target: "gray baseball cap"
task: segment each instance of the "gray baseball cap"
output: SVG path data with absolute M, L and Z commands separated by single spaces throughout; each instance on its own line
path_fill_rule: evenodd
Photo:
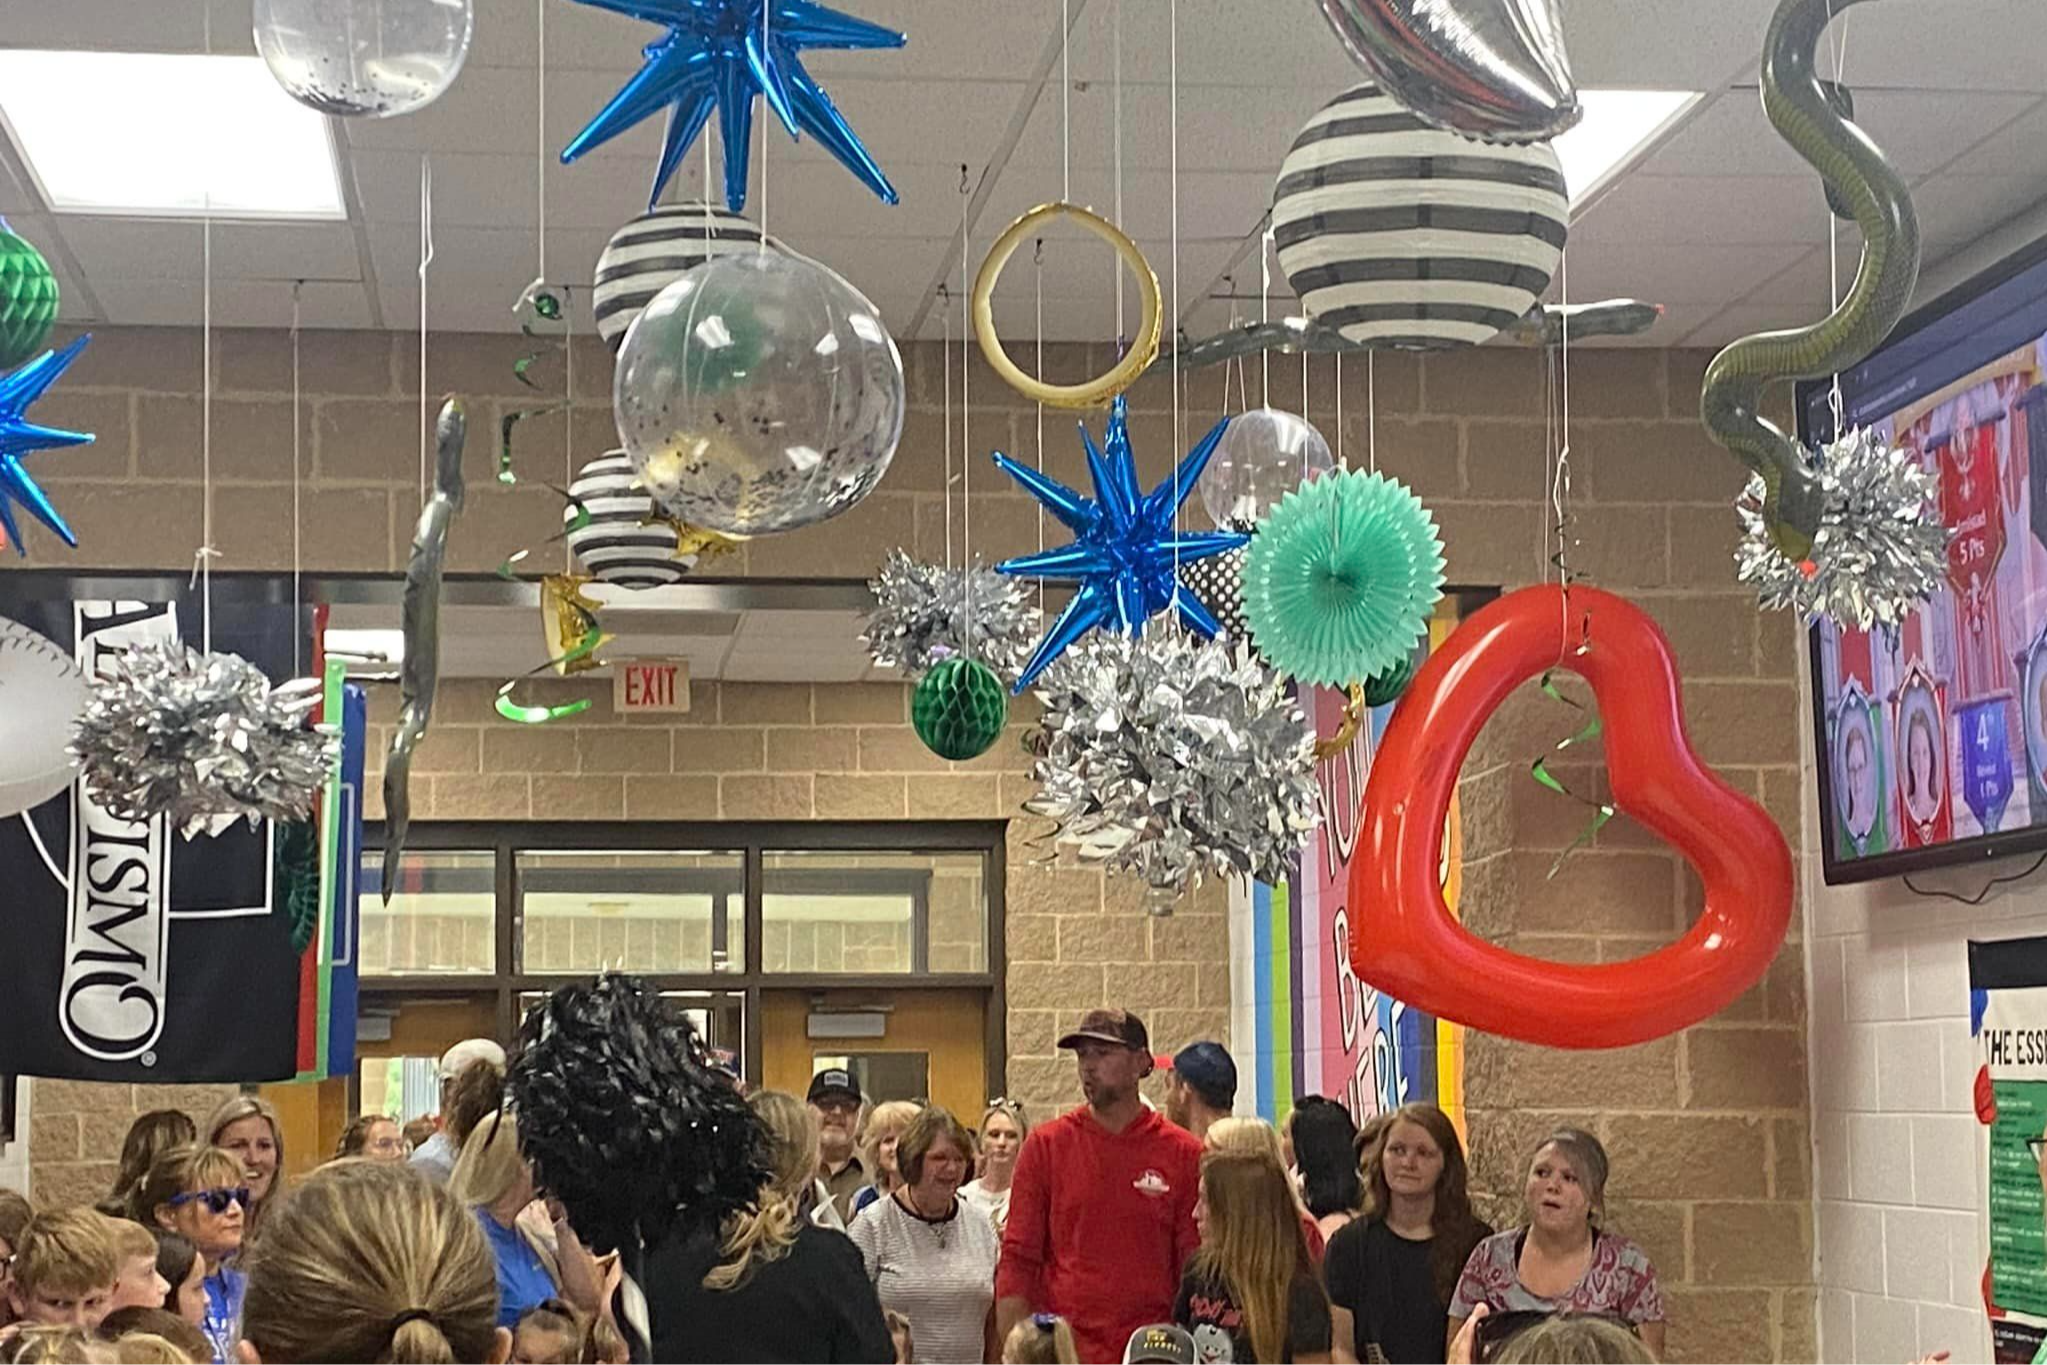
M 1129 1338 L 1123 1359 L 1125 1365 L 1157 1362 L 1166 1365 L 1195 1365 L 1198 1355 L 1195 1343 L 1190 1333 L 1175 1323 L 1161 1323 L 1138 1328 Z

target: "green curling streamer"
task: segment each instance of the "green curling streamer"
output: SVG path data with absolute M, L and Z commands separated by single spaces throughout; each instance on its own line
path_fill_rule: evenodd
M 1591 809 L 1594 813 L 1587 825 L 1554 859 L 1547 872 L 1546 879 L 1553 879 L 1571 853 L 1590 844 L 1599 831 L 1613 818 L 1617 810 L 1611 803 L 1594 801 L 1574 793 L 1548 769 L 1548 759 L 1571 748 L 1597 739 L 1604 729 L 1598 713 L 1562 693 L 1555 683 L 1555 670 L 1543 674 L 1539 687 L 1544 695 L 1574 709 L 1588 712 L 1588 718 L 1581 729 L 1557 743 L 1549 753 L 1537 757 L 1530 765 L 1530 775 L 1542 786 Z
M 576 645 L 565 653 L 547 661 L 517 678 L 508 681 L 499 688 L 494 703 L 495 711 L 505 719 L 524 724 L 541 724 L 579 714 L 590 709 L 593 703 L 587 698 L 550 706 L 524 705 L 512 701 L 510 695 L 522 681 L 551 669 L 562 669 L 594 654 L 604 641 L 604 633 L 593 624 Z

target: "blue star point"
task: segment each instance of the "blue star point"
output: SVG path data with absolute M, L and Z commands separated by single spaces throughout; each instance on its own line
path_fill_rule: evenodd
M 649 200 L 650 210 L 715 109 L 719 116 L 727 207 L 738 213 L 746 201 L 754 100 L 760 95 L 793 138 L 807 131 L 887 204 L 899 202 L 896 190 L 801 61 L 804 49 L 880 49 L 904 46 L 906 35 L 807 0 L 578 0 L 585 4 L 667 27 L 667 33 L 643 49 L 644 64 L 560 154 L 565 165 L 666 107 L 667 129 Z
M 1091 499 L 1044 473 L 997 452 L 993 461 L 1076 536 L 1071 544 L 1011 559 L 996 566 L 999 572 L 1079 585 L 1021 673 L 1013 690 L 1020 695 L 1074 641 L 1099 626 L 1134 634 L 1153 616 L 1171 609 L 1194 632 L 1210 639 L 1219 631 L 1215 618 L 1177 579 L 1177 566 L 1229 551 L 1249 542 L 1248 535 L 1229 531 L 1183 532 L 1175 524 L 1181 503 L 1191 494 L 1230 421 L 1220 420 L 1162 483 L 1147 493 L 1141 491 L 1127 431 L 1125 400 L 1115 399 L 1100 447 L 1082 423 L 1081 432 L 1095 494 Z
M 79 542 L 36 480 L 21 463 L 21 456 L 31 451 L 87 444 L 94 440 L 93 435 L 44 426 L 25 420 L 25 410 L 43 395 L 89 342 L 90 336 L 82 336 L 61 350 L 48 351 L 0 378 L 0 529 L 19 555 L 26 556 L 26 548 L 11 504 L 18 502 L 73 549 Z

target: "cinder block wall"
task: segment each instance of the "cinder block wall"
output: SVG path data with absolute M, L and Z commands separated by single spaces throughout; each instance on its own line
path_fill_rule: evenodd
M 1073 1101 L 1077 1087 L 1051 1040 L 1086 1006 L 1115 1001 L 1148 1013 L 1161 1046 L 1225 1032 L 1229 997 L 1224 900 L 1211 886 L 1163 921 L 1146 917 L 1140 890 L 1073 865 L 1039 866 L 1030 843 L 1043 827 L 1015 813 L 1027 786 L 1024 757 L 1007 742 L 972 764 L 944 764 L 914 740 L 901 687 L 703 686 L 696 711 L 672 724 L 620 723 L 602 690 L 592 712 L 539 731 L 496 721 L 483 683 L 451 682 L 415 771 L 417 815 L 430 819 L 1012 817 L 1008 909 L 1010 1089 L 1044 1112 Z M 1500 1219 L 1512 1218 L 1526 1144 L 1563 1121 L 1588 1124 L 1613 1147 L 1615 1223 L 1648 1244 L 1670 1293 L 1674 1358 L 1799 1360 L 1813 1357 L 1803 984 L 1795 943 L 1765 982 L 1721 1018 L 1676 1038 L 1615 1054 L 1559 1054 L 1473 1037 L 1467 1087 L 1477 1184 Z M 1647 606 L 1672 637 L 1701 754 L 1766 804 L 1799 843 L 1794 625 L 1758 614 L 1730 570 L 1737 470 L 1695 421 L 1702 353 L 1577 349 L 1571 354 L 1575 569 Z M 1527 764 L 1581 721 L 1527 687 L 1488 727 L 1464 771 L 1468 917 L 1484 933 L 1556 958 L 1611 961 L 1672 937 L 1695 911 L 1698 894 L 1682 864 L 1623 818 L 1546 879 L 1585 811 L 1534 786 Z M 1406 479 L 1437 513 L 1455 582 L 1523 586 L 1546 572 L 1544 361 L 1536 352 L 1493 350 L 1374 362 L 1370 414 L 1363 362 L 1342 368 L 1343 454 Z M 95 447 L 30 457 L 83 540 L 75 555 L 37 535 L 34 562 L 186 571 L 201 525 L 200 340 L 190 330 L 105 330 L 35 416 L 99 432 Z M 970 483 L 973 550 L 990 558 L 1037 547 L 1038 513 L 985 462 L 992 447 L 1034 463 L 1039 417 L 972 356 L 968 433 L 938 346 L 904 348 L 912 406 L 896 462 L 879 492 L 833 523 L 748 543 L 718 573 L 864 577 L 892 545 L 935 559 L 946 553 L 948 445 Z M 307 570 L 400 570 L 419 500 L 417 354 L 411 337 L 310 332 L 301 339 L 300 560 Z M 450 568 L 483 572 L 559 529 L 559 500 L 540 485 L 611 446 L 608 357 L 595 341 L 578 343 L 572 413 L 527 418 L 516 431 L 517 487 L 494 482 L 497 416 L 535 399 L 514 377 L 518 338 L 438 335 L 429 344 L 429 392 L 460 391 L 471 400 L 470 501 L 451 542 Z M 213 458 L 216 567 L 277 570 L 292 564 L 293 436 L 289 338 L 276 332 L 225 331 L 216 336 Z M 36 1086 L 33 1155 L 39 1193 L 72 1198 L 103 1183 L 122 1121 L 157 1100 L 146 1089 Z M 1130 394 L 1130 431 L 1145 476 L 1156 480 L 1225 407 L 1222 374 L 1210 370 L 1186 387 L 1176 442 L 1169 385 L 1150 379 Z M 1086 478 L 1070 415 L 1044 414 L 1044 465 L 1070 482 Z M 1307 374 L 1310 415 L 1335 438 L 1335 365 L 1322 356 Z M 1107 367 L 1101 347 L 1050 347 L 1048 376 L 1069 379 Z M 1576 792 L 1598 792 L 1597 752 L 1573 749 L 1554 765 Z M 1301 361 L 1272 357 L 1275 404 L 1300 407 Z M 966 543 L 959 490 L 951 501 L 955 551 Z M 544 358 L 533 373 L 558 384 L 558 362 Z

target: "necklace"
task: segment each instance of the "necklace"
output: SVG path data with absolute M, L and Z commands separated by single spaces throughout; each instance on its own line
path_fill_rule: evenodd
M 928 1216 L 918 1209 L 913 1195 L 907 1190 L 902 1191 L 897 1200 L 898 1205 L 915 1220 L 930 1230 L 940 1251 L 948 1249 L 951 1233 L 959 1211 L 959 1202 L 956 1195 L 950 1200 L 946 1211 L 941 1216 Z

